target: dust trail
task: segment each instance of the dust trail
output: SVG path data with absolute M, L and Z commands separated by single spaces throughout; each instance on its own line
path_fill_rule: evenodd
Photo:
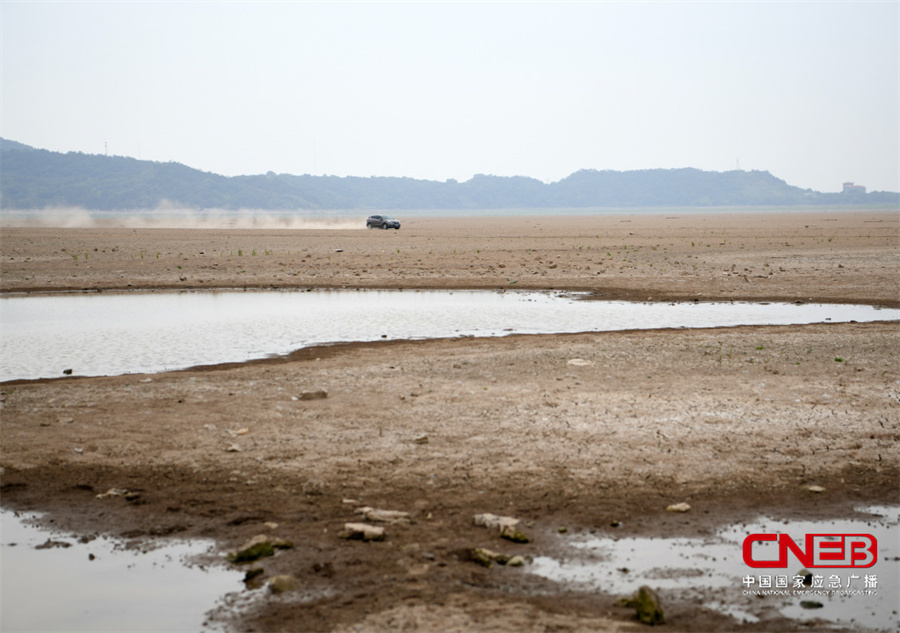
M 6 227 L 27 226 L 40 226 L 66 228 L 87 228 L 95 226 L 96 222 L 89 212 L 81 208 L 47 208 L 39 211 L 27 210 L 23 211 L 19 210 L 13 211 L 4 210 L 0 216 L 0 226 Z
M 358 217 L 330 215 L 312 215 L 299 213 L 252 210 L 235 211 L 216 209 L 198 210 L 173 208 L 167 205 L 154 210 L 143 212 L 124 212 L 90 211 L 80 208 L 53 208 L 34 210 L 3 211 L 0 217 L 0 226 L 11 227 L 94 228 L 104 227 L 117 228 L 202 229 L 271 229 L 308 230 L 344 230 L 365 229 L 365 213 L 360 213 Z
M 253 211 L 228 212 L 216 211 L 195 212 L 186 210 L 179 214 L 168 213 L 157 215 L 147 215 L 127 216 L 117 221 L 126 228 L 173 228 L 196 229 L 273 229 L 332 230 L 365 229 L 365 217 L 354 219 L 343 217 L 314 217 L 294 215 L 278 215 L 267 212 Z

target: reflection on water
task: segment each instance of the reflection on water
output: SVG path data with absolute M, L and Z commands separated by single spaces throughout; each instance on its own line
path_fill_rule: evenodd
M 63 535 L 34 527 L 27 516 L 4 510 L 0 514 L 2 530 L 2 611 L 0 631 L 198 631 L 203 628 L 205 613 L 214 608 L 224 594 L 243 589 L 242 572 L 216 566 L 206 567 L 190 560 L 210 551 L 211 542 L 168 542 L 148 551 L 146 545 L 140 550 L 125 549 L 123 542 L 101 537 L 85 542 L 70 535 Z
M 618 538 L 612 528 L 604 536 L 568 537 L 565 558 L 537 557 L 529 570 L 537 575 L 586 590 L 601 590 L 607 593 L 629 595 L 645 583 L 660 592 L 662 602 L 668 593 L 695 599 L 706 607 L 748 622 L 755 622 L 778 615 L 802 621 L 819 618 L 844 625 L 864 625 L 866 630 L 895 631 L 900 622 L 897 599 L 900 594 L 900 507 L 873 507 L 860 510 L 866 517 L 816 522 L 763 519 L 752 524 L 727 526 L 711 536 L 702 538 Z M 872 534 L 878 541 L 878 557 L 874 566 L 863 569 L 819 568 L 812 569 L 822 587 L 793 588 L 792 578 L 803 567 L 789 556 L 789 568 L 751 568 L 743 562 L 742 544 L 745 537 L 757 533 L 785 533 L 802 546 L 805 534 Z M 753 554 L 758 561 L 778 559 L 777 552 L 760 551 Z M 821 602 L 821 608 L 807 609 L 800 605 L 802 601 Z M 787 582 L 787 588 L 776 587 Z
M 165 371 L 203 364 L 240 361 L 285 353 L 314 344 L 385 339 L 428 338 L 463 336 L 500 336 L 513 333 L 556 333 L 680 327 L 697 327 L 851 321 L 893 320 L 900 318 L 900 310 L 881 310 L 867 306 L 804 304 L 698 303 L 647 303 L 580 301 L 577 294 L 529 292 L 449 291 L 322 291 L 202 292 L 0 297 L 2 380 L 59 376 L 69 368 L 77 375 L 106 375 Z
M 782 615 L 803 624 L 804 629 L 819 630 L 811 621 L 818 619 L 867 631 L 896 631 L 899 622 L 897 597 L 900 593 L 900 507 L 871 507 L 860 510 L 861 518 L 814 522 L 764 519 L 753 523 L 728 526 L 705 538 L 619 538 L 611 527 L 605 535 L 563 537 L 566 555 L 555 558 L 539 555 L 525 570 L 581 591 L 597 591 L 626 596 L 645 583 L 658 591 L 665 606 L 666 597 L 677 596 L 751 624 Z M 33 527 L 30 517 L 5 510 L 0 511 L 2 531 L 2 608 L 0 631 L 189 631 L 210 630 L 205 615 L 227 598 L 242 595 L 253 598 L 244 591 L 242 571 L 196 562 L 201 555 L 214 553 L 209 542 L 169 542 L 127 550 L 124 542 L 104 537 L 82 539 Z M 799 544 L 806 533 L 849 533 L 874 535 L 878 542 L 878 559 L 874 566 L 863 569 L 816 568 L 812 572 L 821 577 L 824 588 L 792 589 L 790 580 L 802 567 L 791 558 L 788 569 L 752 569 L 743 563 L 741 549 L 744 537 L 756 533 L 787 533 Z M 774 590 L 778 574 L 787 575 L 789 596 L 765 594 L 762 578 L 769 575 Z M 804 609 L 800 601 L 818 601 L 822 608 Z M 833 578 L 840 580 L 842 591 L 827 589 Z M 759 560 L 776 558 L 759 551 Z

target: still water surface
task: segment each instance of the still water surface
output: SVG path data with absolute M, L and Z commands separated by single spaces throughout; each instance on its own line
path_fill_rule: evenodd
M 889 506 L 858 508 L 859 518 L 818 521 L 791 521 L 764 517 L 750 524 L 725 526 L 709 536 L 697 538 L 648 538 L 618 537 L 612 529 L 601 535 L 565 537 L 562 557 L 537 556 L 529 568 L 530 572 L 581 590 L 602 590 L 615 594 L 630 595 L 644 583 L 660 592 L 662 601 L 671 592 L 694 598 L 708 608 L 731 616 L 746 623 L 755 623 L 780 615 L 806 624 L 812 630 L 828 630 L 828 626 L 817 628 L 811 621 L 822 620 L 855 629 L 896 632 L 900 626 L 898 603 L 900 589 L 900 508 Z M 803 548 L 806 534 L 869 534 L 877 539 L 877 561 L 869 568 L 820 567 L 810 570 L 814 575 L 811 586 L 794 587 L 793 577 L 804 567 L 790 554 L 787 568 L 751 568 L 742 561 L 742 542 L 749 534 L 787 534 Z M 755 560 L 777 560 L 778 552 L 772 543 L 761 551 L 754 546 Z M 814 608 L 804 608 L 803 602 L 815 603 Z
M 243 572 L 220 565 L 206 565 L 200 559 L 215 554 L 212 541 L 163 541 L 129 550 L 127 542 L 105 537 L 81 539 L 73 535 L 40 528 L 33 525 L 34 515 L 2 510 L 0 514 L 2 541 L 0 574 L 3 589 L 0 613 L 0 631 L 201 631 L 206 620 L 206 613 L 218 605 L 225 594 L 243 590 Z
M 703 538 L 653 538 L 619 537 L 612 528 L 603 534 L 561 536 L 562 556 L 537 556 L 524 570 L 580 591 L 601 591 L 626 597 L 643 584 L 654 586 L 664 600 L 674 594 L 751 625 L 780 615 L 817 630 L 827 630 L 829 623 L 854 630 L 895 632 L 900 625 L 897 598 L 900 593 L 900 507 L 861 507 L 857 518 L 811 522 L 763 518 L 751 523 L 726 526 Z M 261 593 L 244 590 L 242 570 L 200 563 L 201 555 L 216 555 L 211 542 L 170 541 L 128 550 L 125 542 L 105 537 L 88 540 L 35 527 L 28 515 L 1 510 L 3 603 L 0 631 L 51 631 L 210 630 L 207 619 L 211 609 L 229 602 L 226 597 L 262 598 Z M 790 557 L 788 569 L 749 568 L 742 560 L 742 539 L 753 533 L 785 533 L 801 544 L 806 533 L 860 533 L 873 535 L 879 543 L 876 564 L 866 569 L 816 568 L 815 587 L 793 588 L 793 578 L 802 566 Z M 777 559 L 777 551 L 755 552 L 758 560 Z M 803 601 L 817 602 L 818 608 L 803 608 Z M 786 589 L 773 591 L 778 585 L 782 574 Z
M 578 293 L 467 291 L 392 291 L 320 290 L 312 291 L 237 291 L 1 297 L 0 380 L 56 377 L 69 368 L 76 375 L 109 375 L 158 372 L 205 364 L 242 361 L 282 354 L 316 344 L 372 340 L 602 331 L 640 329 L 887 320 L 900 320 L 900 310 L 848 305 L 754 303 L 652 303 L 584 301 Z

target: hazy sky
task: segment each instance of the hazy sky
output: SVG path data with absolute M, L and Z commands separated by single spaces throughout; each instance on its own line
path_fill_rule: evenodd
M 17 2 L 1 0 L 0 137 L 62 152 L 108 153 L 183 164 L 226 175 L 273 172 L 468 180 L 473 174 L 524 175 L 552 183 L 581 168 L 621 170 L 688 167 L 725 172 L 736 168 L 767 170 L 792 185 L 836 192 L 847 179 L 875 190 L 900 191 L 900 2 L 447 2 Z

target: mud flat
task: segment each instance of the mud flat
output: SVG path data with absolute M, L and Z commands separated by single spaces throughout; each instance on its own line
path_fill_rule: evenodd
M 298 583 L 283 593 L 249 590 L 209 618 L 241 630 L 342 631 L 399 630 L 634 630 L 641 626 L 615 593 L 557 584 L 521 568 L 473 562 L 476 547 L 532 558 L 561 555 L 566 535 L 703 536 L 721 527 L 765 516 L 800 521 L 857 517 L 857 508 L 900 504 L 898 323 L 877 322 L 375 342 L 311 348 L 284 358 L 158 374 L 11 382 L 2 384 L 2 500 L 4 507 L 47 512 L 58 528 L 136 539 L 164 536 L 214 538 L 225 553 L 260 532 L 295 544 L 258 563 L 263 579 L 292 574 Z M 87 291 L 222 288 L 521 288 L 587 290 L 602 298 L 661 301 L 726 299 L 898 304 L 898 214 L 834 212 L 746 215 L 663 214 L 636 216 L 406 219 L 401 231 L 87 228 L 9 227 L 2 235 L 2 292 Z M 678 631 L 809 630 L 809 620 L 788 619 L 762 602 L 755 622 L 743 623 L 708 605 L 742 589 L 740 581 L 709 596 L 660 589 L 669 627 Z M 366 521 L 365 507 L 409 513 L 403 520 L 384 524 L 384 541 L 339 538 L 347 523 Z M 529 542 L 515 543 L 472 521 L 483 512 L 516 517 Z M 685 514 L 665 511 L 677 502 L 691 505 Z

